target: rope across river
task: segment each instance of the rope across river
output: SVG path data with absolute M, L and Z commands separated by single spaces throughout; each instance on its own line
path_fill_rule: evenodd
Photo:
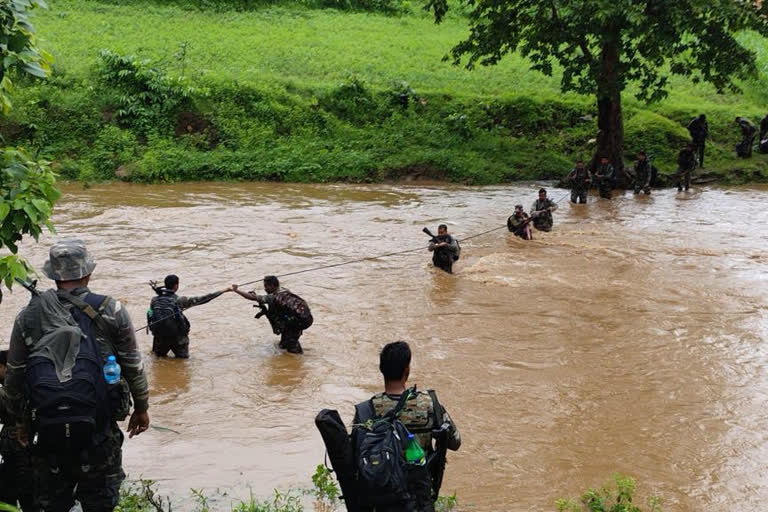
M 345 266 L 358 263 L 411 253 L 419 251 L 423 251 L 425 247 L 423 245 L 418 247 L 376 255 L 353 259 L 337 263 L 324 265 L 296 271 L 275 275 L 279 278 L 287 277 Z M 507 228 L 506 224 L 460 239 L 464 242 Z M 139 332 L 147 329 L 151 326 L 161 322 L 170 317 L 164 317 L 147 324 L 135 330 L 134 332 Z M 264 278 L 254 280 L 239 284 L 238 287 L 252 285 L 263 281 Z M 566 194 L 553 203 L 556 205 L 571 194 Z

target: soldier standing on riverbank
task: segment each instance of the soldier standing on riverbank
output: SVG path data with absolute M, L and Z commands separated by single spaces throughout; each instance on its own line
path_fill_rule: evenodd
M 566 181 L 570 183 L 572 187 L 571 192 L 571 202 L 585 204 L 587 203 L 588 190 L 591 183 L 591 176 L 589 171 L 584 166 L 583 160 L 579 160 L 576 165 L 567 176 Z
M 704 160 L 705 142 L 708 137 L 709 133 L 708 125 L 705 114 L 701 114 L 690 122 L 687 127 L 691 137 L 694 147 L 698 151 L 699 165 L 702 169 L 704 166 Z
M 755 134 L 757 130 L 754 124 L 746 118 L 741 117 L 737 117 L 734 123 L 738 124 L 741 130 L 743 139 L 741 143 L 736 148 L 737 156 L 744 158 L 748 158 L 752 156 L 753 144 Z
M 149 428 L 148 402 L 149 390 L 131 319 L 120 302 L 110 297 L 93 294 L 88 287 L 95 265 L 82 240 L 68 239 L 51 246 L 49 259 L 45 264 L 43 273 L 56 282 L 56 289 L 34 294 L 27 307 L 20 312 L 15 321 L 10 342 L 6 386 L 9 414 L 17 427 L 19 440 L 25 445 L 34 440 L 33 466 L 35 475 L 35 502 L 42 509 L 57 512 L 70 510 L 78 500 L 85 511 L 111 511 L 118 505 L 120 487 L 125 477 L 122 467 L 123 434 L 117 423 L 127 416 L 130 402 L 127 391 L 132 395 L 135 409 L 128 424 L 129 438 L 140 434 Z M 109 357 L 120 366 L 116 382 L 109 382 L 103 370 Z
M 546 189 L 542 188 L 539 191 L 539 197 L 533 204 L 531 208 L 530 215 L 533 219 L 534 225 L 538 230 L 548 232 L 552 230 L 553 226 L 553 219 L 552 212 L 557 209 L 557 204 L 547 197 L 547 193 Z

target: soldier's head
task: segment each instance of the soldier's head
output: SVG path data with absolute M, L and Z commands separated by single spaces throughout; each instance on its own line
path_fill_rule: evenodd
M 538 193 L 539 199 L 542 200 L 546 199 L 547 195 L 547 193 L 546 189 L 542 188 L 541 188 Z
M 179 279 L 177 275 L 172 274 L 165 277 L 164 282 L 164 287 L 168 290 L 175 292 L 178 291 L 179 285 Z
M 742 117 L 738 116 L 735 119 L 735 123 L 740 123 L 742 121 Z
M 638 151 L 637 155 L 637 159 L 640 161 L 644 161 L 646 158 L 646 153 L 643 151 Z
M 0 386 L 4 383 L 6 373 L 8 353 L 8 350 L 2 350 L 0 353 Z
M 77 239 L 64 239 L 54 244 L 49 250 L 49 259 L 44 263 L 43 271 L 45 275 L 56 282 L 58 288 L 68 290 L 83 286 L 87 286 L 96 264 L 88 252 L 83 240 Z
M 448 234 L 448 229 L 447 225 L 443 224 L 440 224 L 438 227 L 438 236 L 443 236 Z
M 694 150 L 694 146 L 693 143 L 689 142 L 686 144 L 686 148 L 688 151 L 692 151 Z
M 700 114 L 699 119 L 702 121 L 706 121 L 706 115 L 704 114 Z
M 408 343 L 401 341 L 397 341 L 385 345 L 380 354 L 380 362 L 379 367 L 386 383 L 391 382 L 401 382 L 404 384 L 408 379 L 410 371 L 410 364 L 412 355 Z
M 270 275 L 265 277 L 263 281 L 264 285 L 264 289 L 268 294 L 276 292 L 279 289 L 280 285 L 278 278 L 275 276 Z
M 609 160 L 608 157 L 604 156 L 602 156 L 600 160 L 601 164 L 604 165 L 608 164 Z
M 578 160 L 576 164 L 576 167 L 579 169 L 583 169 L 584 167 L 584 161 L 582 160 Z
M 524 211 L 522 205 L 519 204 L 515 206 L 515 215 L 519 217 L 523 216 Z

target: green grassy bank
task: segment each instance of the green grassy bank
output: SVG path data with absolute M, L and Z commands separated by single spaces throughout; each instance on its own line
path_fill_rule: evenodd
M 373 181 L 418 176 L 478 184 L 562 176 L 580 154 L 589 155 L 596 128 L 592 98 L 558 94 L 559 80 L 528 71 L 525 60 L 513 55 L 496 67 L 468 72 L 440 59 L 466 32 L 466 23 L 456 14 L 438 27 L 416 4 L 398 4 L 397 14 L 320 8 L 337 0 L 308 0 L 226 10 L 217 1 L 125 2 L 49 0 L 49 11 L 41 11 L 34 20 L 43 44 L 56 57 L 54 77 L 47 82 L 19 83 L 11 116 L 0 123 L 0 132 L 7 143 L 26 145 L 52 161 L 63 177 L 82 180 L 121 179 L 140 181 L 206 180 Z M 768 159 L 760 154 L 747 161 L 735 158 L 733 147 L 740 137 L 732 119 L 739 114 L 761 119 L 768 103 L 768 42 L 748 34 L 743 36 L 760 55 L 761 75 L 743 86 L 744 95 L 717 95 L 711 87 L 674 79 L 669 99 L 649 106 L 625 96 L 625 124 L 628 152 L 642 148 L 655 153 L 662 171 L 673 172 L 676 152 L 688 136 L 683 124 L 701 111 L 709 114 L 712 137 L 706 171 L 732 181 L 768 180 Z

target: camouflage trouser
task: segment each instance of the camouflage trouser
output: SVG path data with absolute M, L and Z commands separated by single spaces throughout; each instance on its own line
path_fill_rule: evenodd
M 443 270 L 448 273 L 452 273 L 452 266 L 454 262 L 453 253 L 443 248 L 441 248 L 434 251 L 432 260 L 435 267 L 439 268 Z
M 0 466 L 0 502 L 15 505 L 19 504 L 24 512 L 28 512 L 37 510 L 33 505 L 33 474 L 30 455 L 22 446 L 17 443 L 17 447 L 2 454 L 2 462 Z
M 536 229 L 540 231 L 548 232 L 552 230 L 553 226 L 553 221 L 551 216 L 538 215 L 540 216 L 534 218 L 533 222 Z
M 684 185 L 685 191 L 689 190 L 691 182 L 692 170 L 686 171 L 679 171 L 678 176 L 677 185 L 678 191 L 682 191 Z
M 165 357 L 169 351 L 173 352 L 176 358 L 189 358 L 189 339 L 187 335 L 179 338 L 172 337 L 168 338 L 164 337 L 154 337 L 152 349 L 153 353 L 160 357 Z
M 125 477 L 122 467 L 122 455 L 121 450 L 123 435 L 116 423 L 111 426 L 110 439 L 103 460 L 90 461 L 90 468 L 83 468 L 80 462 L 72 459 L 55 461 L 56 467 L 42 454 L 38 454 L 33 457 L 35 479 L 36 501 L 42 511 L 49 512 L 68 512 L 74 504 L 75 499 L 81 503 L 84 512 L 112 512 L 119 502 L 119 489 Z
M 609 180 L 604 180 L 599 182 L 598 186 L 600 197 L 607 199 L 612 199 L 612 188 Z
M 573 188 L 571 192 L 571 203 L 575 203 L 579 202 L 584 204 L 587 202 L 587 198 L 588 192 L 587 188 Z
M 646 179 L 644 177 L 642 181 L 642 183 L 639 179 L 634 185 L 634 194 L 638 194 L 642 191 L 646 194 L 650 194 L 651 190 L 650 186 L 646 186 L 645 183 Z
M 303 331 L 299 329 L 290 326 L 284 328 L 281 333 L 281 341 L 280 339 L 279 347 L 290 353 L 302 354 L 303 350 L 301 345 L 299 339 Z
M 704 166 L 705 141 L 705 139 L 698 140 L 694 138 L 693 143 L 696 151 L 697 151 L 699 158 L 699 167 L 703 168 Z

